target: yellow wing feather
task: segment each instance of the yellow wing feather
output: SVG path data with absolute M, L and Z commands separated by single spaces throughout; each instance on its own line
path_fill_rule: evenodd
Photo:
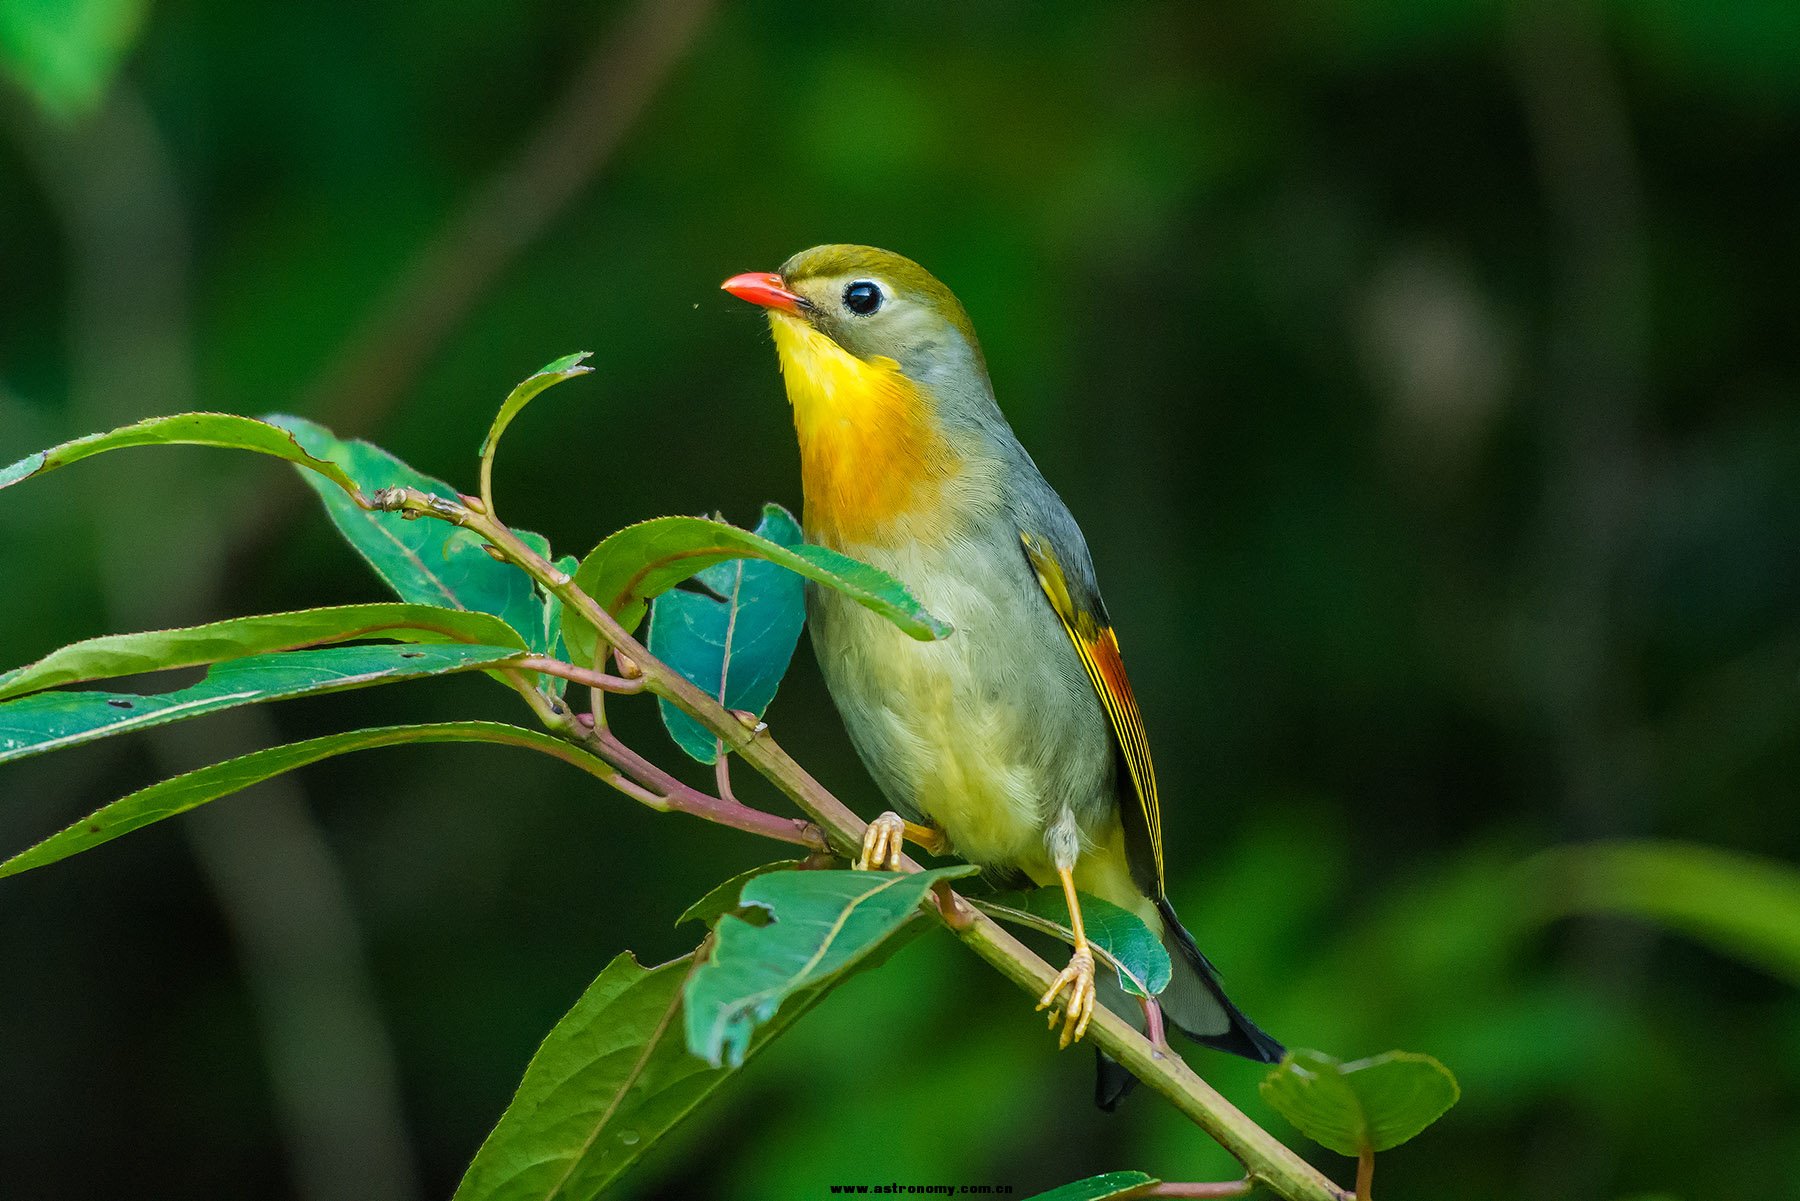
M 1087 672 L 1116 735 L 1147 830 L 1159 892 L 1164 880 L 1164 863 L 1157 788 L 1145 731 L 1114 632 L 1094 611 L 1081 606 L 1072 598 L 1064 571 L 1045 540 L 1028 532 L 1020 535 L 1039 582 L 1050 601 Z

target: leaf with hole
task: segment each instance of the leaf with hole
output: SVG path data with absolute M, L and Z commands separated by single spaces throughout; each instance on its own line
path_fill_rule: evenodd
M 120 449 L 161 445 L 197 445 L 249 451 L 284 459 L 305 469 L 305 477 L 323 492 L 327 479 L 334 486 L 328 491 L 354 510 L 355 506 L 345 492 L 355 492 L 356 484 L 338 465 L 308 453 L 290 431 L 265 421 L 235 415 L 214 413 L 189 413 L 147 419 L 125 427 L 81 438 L 32 454 L 0 470 L 0 490 L 96 455 Z
M 689 1054 L 681 1036 L 682 987 L 696 964 L 694 953 L 650 969 L 640 966 L 629 952 L 615 958 L 540 1045 L 505 1113 L 474 1158 L 453 1201 L 588 1201 L 604 1191 L 734 1073 L 729 1069 L 711 1067 Z M 744 1056 L 752 1056 L 802 1015 L 825 991 L 820 989 L 800 998 L 756 1032 Z
M 500 666 L 521 655 L 517 647 L 447 644 L 443 645 L 366 645 L 290 651 L 231 660 L 212 666 L 201 681 L 169 692 L 150 694 L 79 691 L 40 692 L 0 703 L 0 763 L 244 705 Z
M 611 766 L 562 739 L 539 731 L 494 722 L 452 722 L 372 728 L 336 734 L 258 751 L 154 784 L 102 807 L 93 814 L 0 865 L 0 878 L 55 863 L 131 832 L 318 761 L 356 751 L 403 744 L 475 742 L 515 746 L 551 755 L 609 782 L 617 776 Z
M 734 559 L 706 568 L 693 577 L 714 595 L 675 588 L 652 598 L 647 646 L 651 653 L 730 709 L 763 716 L 787 670 L 806 618 L 803 578 L 768 559 Z M 718 737 L 664 698 L 658 698 L 662 719 L 673 741 L 690 756 L 709 765 L 717 760 Z M 801 527 L 783 507 L 767 505 L 755 534 L 781 547 L 792 548 L 802 543 Z
M 1080 899 L 1085 934 L 1097 952 L 1117 970 L 1123 990 L 1139 997 L 1159 995 L 1169 984 L 1172 968 L 1170 958 L 1160 939 L 1136 915 L 1111 903 L 1081 892 Z M 1073 934 L 1066 902 L 1060 888 L 1043 888 L 1029 891 L 1005 893 L 989 898 L 970 898 L 973 904 L 997 919 L 1037 929 L 1073 945 Z
M 578 586 L 614 616 L 629 633 L 641 623 L 650 599 L 706 569 L 736 558 L 765 559 L 842 593 L 885 618 L 911 637 L 925 641 L 949 635 L 951 627 L 926 611 L 901 582 L 879 570 L 824 547 L 805 545 L 785 547 L 754 533 L 723 522 L 695 517 L 664 517 L 631 525 L 609 536 L 583 559 L 575 577 Z M 577 664 L 592 664 L 598 639 L 591 623 L 572 610 L 564 613 L 564 635 Z
M 1298 1050 L 1290 1052 L 1259 1086 L 1264 1099 L 1305 1135 L 1334 1151 L 1352 1157 L 1390 1149 L 1415 1137 L 1450 1109 L 1460 1097 L 1459 1085 L 1446 1067 L 1430 1055 L 1395 1051 L 1346 1064 L 1317 1051 Z
M 537 653 L 547 652 L 545 602 L 529 576 L 514 566 L 491 558 L 484 540 L 473 532 L 428 517 L 410 520 L 397 513 L 362 510 L 340 493 L 313 483 L 337 529 L 403 601 L 490 613 L 508 622 Z M 340 440 L 324 427 L 297 417 L 275 416 L 269 420 L 289 430 L 309 452 L 338 466 L 369 496 L 385 487 L 410 487 L 449 499 L 458 493 L 444 482 L 422 475 L 385 450 L 361 440 Z M 520 533 L 521 537 L 547 550 L 547 544 L 539 536 Z
M 687 908 L 675 923 L 677 927 L 694 920 L 710 928 L 724 915 L 737 912 L 741 908 L 740 895 L 745 884 L 757 877 L 773 871 L 792 870 L 799 866 L 799 860 L 784 860 L 758 866 L 732 877 L 711 890 Z
M 62 647 L 34 663 L 0 674 L 0 701 L 38 691 L 77 683 L 215 663 L 269 653 L 355 640 L 380 639 L 411 643 L 468 643 L 525 650 L 525 644 L 511 628 L 493 616 L 422 605 L 381 603 L 324 608 L 225 620 L 193 627 L 97 637 Z
M 773 1018 L 788 997 L 838 976 L 871 953 L 910 920 L 934 882 L 975 874 L 975 866 L 961 865 L 915 873 L 862 872 L 842 870 L 775 872 L 757 876 L 742 887 L 741 906 L 766 909 L 772 920 L 761 927 L 729 915 L 718 920 L 712 956 L 694 974 L 686 989 L 686 1031 L 688 1048 L 712 1065 L 741 1063 L 756 1029 Z

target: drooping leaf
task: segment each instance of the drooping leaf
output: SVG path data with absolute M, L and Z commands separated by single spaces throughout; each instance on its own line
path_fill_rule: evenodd
M 525 650 L 525 643 L 506 623 L 488 615 L 421 605 L 384 603 L 333 607 L 232 619 L 186 628 L 97 637 L 63 647 L 32 664 L 0 674 L 0 701 L 37 691 L 76 683 L 213 663 L 268 653 L 348 641 L 375 638 L 414 643 L 459 642 Z
M 545 639 L 544 602 L 530 577 L 516 567 L 493 559 L 476 533 L 429 518 L 409 520 L 397 513 L 364 510 L 315 482 L 314 487 L 340 532 L 402 600 L 494 614 L 516 629 L 536 651 Z M 306 450 L 337 465 L 369 495 L 385 487 L 409 487 L 451 499 L 458 494 L 447 484 L 417 472 L 381 448 L 361 440 L 343 441 L 318 424 L 291 416 L 273 416 L 269 420 L 290 431 Z
M 367 645 L 291 651 L 227 661 L 213 666 L 202 681 L 174 691 L 149 695 L 87 691 L 41 692 L 0 703 L 0 763 L 242 705 L 498 666 L 522 653 L 515 647 L 446 644 L 442 645 Z
M 148 6 L 146 0 L 8 0 L 0 6 L 0 65 L 28 91 L 44 111 L 64 120 L 94 111 L 142 26 Z
M 907 923 L 934 882 L 966 876 L 979 869 L 960 865 L 916 873 L 832 871 L 779 872 L 760 875 L 742 886 L 741 904 L 765 908 L 773 919 L 763 927 L 727 915 L 717 923 L 713 956 L 692 975 L 685 992 L 687 1046 L 711 1065 L 741 1063 L 757 1027 L 773 1018 L 786 998 L 828 980 L 854 965 Z
M 1151 1185 L 1158 1183 L 1158 1179 L 1138 1171 L 1116 1171 L 1069 1183 L 1034 1197 L 1028 1201 L 1105 1201 L 1135 1193 Z
M 1116 968 L 1124 991 L 1140 997 L 1158 995 L 1168 986 L 1173 968 L 1168 954 L 1158 937 L 1135 915 L 1107 901 L 1082 893 L 1080 897 L 1085 935 L 1096 951 Z M 1066 901 L 1059 888 L 1042 888 L 1024 892 L 1012 892 L 989 898 L 970 898 L 975 905 L 995 918 L 1041 930 L 1072 944 L 1073 935 Z
M 695 965 L 693 954 L 653 968 L 644 968 L 628 952 L 614 959 L 539 1046 L 511 1103 L 471 1164 L 453 1201 L 584 1201 L 596 1197 L 733 1074 L 730 1069 L 711 1067 L 689 1054 L 681 1036 L 682 989 Z M 821 988 L 795 1000 L 770 1022 L 757 1030 L 744 1054 L 749 1058 L 790 1025 L 824 994 Z
M 711 928 L 721 917 L 741 908 L 740 897 L 743 886 L 753 879 L 768 872 L 795 869 L 799 860 L 783 860 L 752 868 L 725 881 L 711 890 L 687 908 L 674 924 L 678 927 L 693 920 Z
M 1384 1151 L 1410 1140 L 1437 1120 L 1459 1100 L 1460 1088 L 1451 1072 L 1430 1055 L 1395 1051 L 1346 1064 L 1317 1051 L 1298 1050 L 1290 1052 L 1259 1086 L 1265 1100 L 1305 1135 L 1338 1153 L 1354 1157 L 1365 1151 Z
M 695 578 L 723 600 L 701 593 L 672 589 L 652 599 L 647 649 L 728 708 L 763 716 L 787 670 L 805 620 L 804 579 L 793 572 L 768 560 L 735 558 L 697 572 Z M 713 733 L 664 698 L 658 698 L 662 719 L 675 744 L 703 764 L 716 762 L 719 741 Z M 768 504 L 755 533 L 780 547 L 793 548 L 802 543 L 801 529 L 784 507 Z
M 26 457 L 0 470 L 0 489 L 93 456 L 118 449 L 159 445 L 198 445 L 250 451 L 282 458 L 306 469 L 304 476 L 323 493 L 328 493 L 353 510 L 355 506 L 344 491 L 355 492 L 355 481 L 336 465 L 309 454 L 288 430 L 248 417 L 215 413 L 189 413 L 153 418 L 107 432 L 83 437 Z M 329 489 L 323 487 L 324 479 L 335 485 Z
M 360 750 L 411 743 L 481 742 L 522 747 L 559 758 L 610 782 L 616 774 L 609 765 L 566 741 L 542 732 L 494 722 L 453 722 L 373 728 L 341 733 L 262 750 L 159 782 L 106 805 L 93 814 L 0 865 L 0 878 L 54 863 L 151 824 L 188 811 L 281 774 L 327 758 Z
M 591 367 L 581 365 L 593 352 L 581 352 L 556 359 L 525 379 L 512 390 L 501 406 L 478 452 L 485 457 L 490 453 L 511 422 L 526 405 L 549 387 L 592 371 Z
M 1678 842 L 1642 841 L 1593 844 L 1556 849 L 1530 864 L 1529 892 L 1542 900 L 1549 914 L 1612 913 L 1657 922 L 1800 986 L 1800 868 L 1761 857 Z
M 900 581 L 877 569 L 823 547 L 808 545 L 786 548 L 749 531 L 718 521 L 695 517 L 665 517 L 631 525 L 609 536 L 583 559 L 575 576 L 577 584 L 631 631 L 642 621 L 649 600 L 700 571 L 735 558 L 766 559 L 839 591 L 889 620 L 909 636 L 922 640 L 945 637 L 951 628 L 925 610 Z M 564 614 L 564 635 L 577 664 L 592 663 L 598 636 L 586 619 L 571 611 Z

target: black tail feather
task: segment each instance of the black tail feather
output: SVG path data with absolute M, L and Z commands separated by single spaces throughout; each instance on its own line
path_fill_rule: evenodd
M 1174 977 L 1164 995 L 1164 1012 L 1170 1023 L 1201 1044 L 1258 1062 L 1277 1063 L 1286 1052 L 1282 1045 L 1249 1020 L 1225 993 L 1216 970 L 1199 949 L 1165 897 L 1158 897 L 1155 902 L 1165 925 L 1164 942 L 1171 955 Z M 1204 992 L 1195 993 L 1191 987 L 1197 983 Z
M 1170 954 L 1173 972 L 1171 983 L 1159 999 L 1167 1023 L 1200 1044 L 1262 1063 L 1277 1063 L 1286 1052 L 1282 1045 L 1254 1024 L 1225 994 L 1216 969 L 1203 955 L 1165 897 L 1155 899 L 1164 924 L 1164 944 Z M 1128 1068 L 1101 1052 L 1097 1052 L 1095 1103 L 1102 1110 L 1112 1112 L 1138 1082 Z

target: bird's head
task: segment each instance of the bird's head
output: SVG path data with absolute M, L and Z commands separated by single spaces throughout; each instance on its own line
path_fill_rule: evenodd
M 982 424 L 1000 421 L 972 325 L 952 292 L 916 263 L 892 252 L 859 245 L 822 245 L 794 255 L 775 273 L 747 273 L 724 281 L 723 290 L 767 310 L 800 442 L 809 534 L 842 542 L 929 527 L 946 528 L 942 516 L 926 516 L 937 502 L 959 500 L 981 473 L 973 466 Z
M 782 363 L 797 407 L 807 402 L 794 393 L 795 378 L 842 376 L 845 383 L 870 374 L 898 373 L 934 392 L 956 393 L 974 386 L 986 392 L 986 370 L 971 322 L 953 292 L 923 268 L 901 255 L 869 246 L 836 244 L 815 247 L 792 256 L 776 274 L 752 273 L 732 277 L 721 286 L 729 293 L 767 309 Z

